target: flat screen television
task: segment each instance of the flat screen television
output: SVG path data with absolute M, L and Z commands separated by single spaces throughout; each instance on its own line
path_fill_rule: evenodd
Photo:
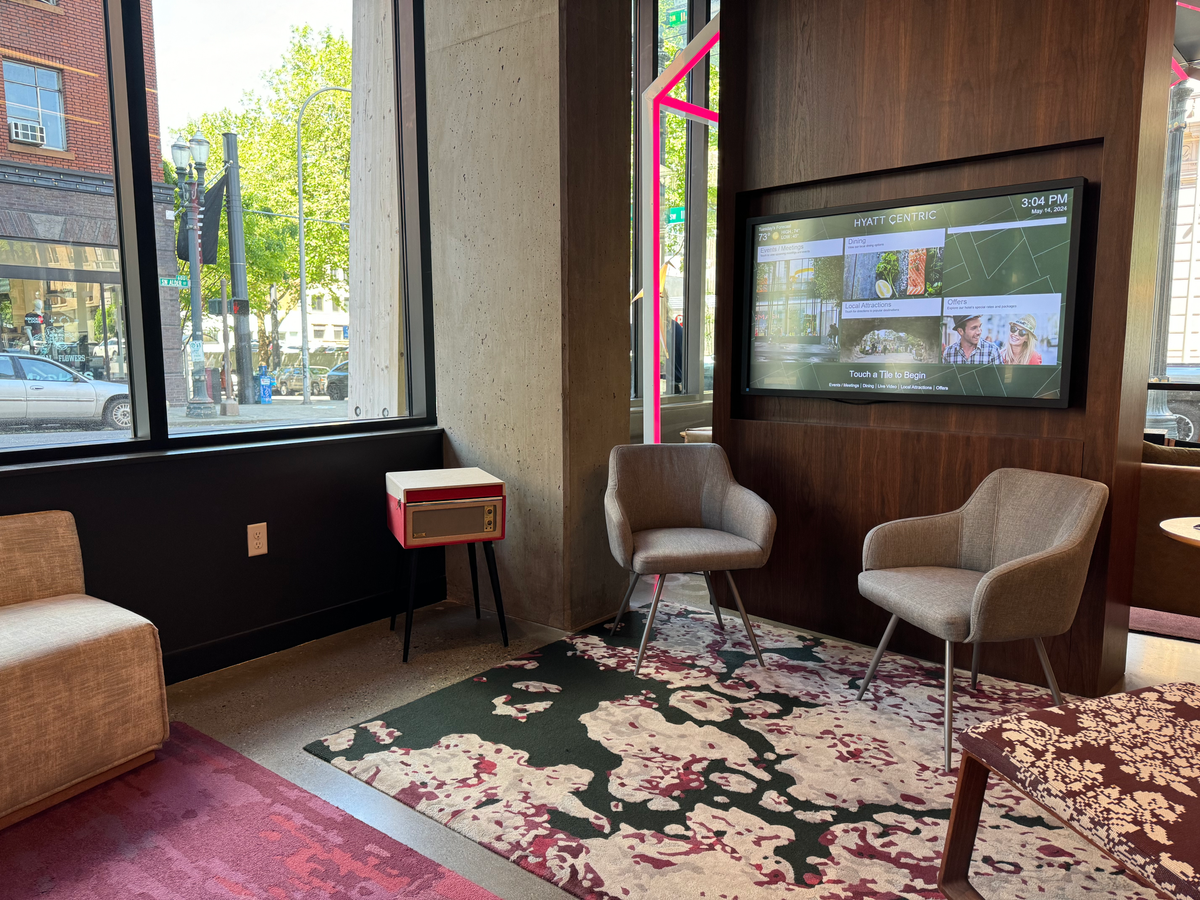
M 1077 178 L 847 207 L 808 210 L 747 220 L 746 284 L 743 307 L 742 389 L 746 394 L 808 396 L 848 400 L 896 400 L 1067 407 L 1082 199 L 1086 179 Z

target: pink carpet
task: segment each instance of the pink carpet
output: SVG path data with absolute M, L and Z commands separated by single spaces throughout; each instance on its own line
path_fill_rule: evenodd
M 1142 608 L 1131 607 L 1129 630 L 1200 642 L 1200 618 L 1180 615 Z
M 382 897 L 409 900 L 496 900 L 494 895 L 190 727 L 173 722 L 170 740 L 152 762 L 0 832 L 0 894 L 5 900 L 87 898 L 91 900 L 233 900 L 377 900 Z

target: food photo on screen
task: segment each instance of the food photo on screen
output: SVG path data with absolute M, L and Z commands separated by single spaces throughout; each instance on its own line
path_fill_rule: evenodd
M 1073 180 L 921 198 L 888 208 L 845 207 L 748 220 L 747 241 L 752 260 L 745 320 L 751 339 L 742 383 L 746 392 L 842 397 L 1065 404 L 1063 369 L 1068 356 L 1078 236 L 1077 204 L 1085 181 Z

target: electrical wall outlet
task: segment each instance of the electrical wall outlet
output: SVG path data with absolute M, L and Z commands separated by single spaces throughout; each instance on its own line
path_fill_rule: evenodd
M 248 550 L 248 556 L 252 557 L 267 554 L 268 550 L 267 545 L 267 525 L 265 522 L 247 526 Z

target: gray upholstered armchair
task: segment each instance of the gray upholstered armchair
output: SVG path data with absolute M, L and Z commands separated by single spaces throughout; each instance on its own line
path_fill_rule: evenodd
M 945 514 L 887 522 L 869 531 L 863 545 L 863 570 L 858 579 L 860 594 L 893 614 L 858 692 L 860 700 L 871 681 L 899 618 L 945 640 L 945 692 L 944 729 L 946 770 L 951 769 L 953 670 L 953 643 L 962 642 L 973 644 L 972 687 L 977 681 L 980 643 L 1033 638 L 1056 706 L 1063 702 L 1042 639 L 1069 630 L 1081 597 L 1094 544 L 1108 496 L 1107 486 L 1080 478 L 1019 469 L 1001 469 L 989 474 L 962 508 Z
M 725 453 L 717 443 L 620 445 L 611 450 L 605 509 L 610 547 L 614 557 L 630 574 L 629 586 L 613 624 L 613 630 L 623 615 L 641 575 L 657 575 L 653 600 L 638 654 L 635 673 L 640 669 L 667 573 L 703 572 L 718 623 L 724 628 L 712 589 L 711 572 L 724 570 L 757 659 L 762 664 L 761 652 L 730 571 L 762 567 L 769 555 L 776 526 L 775 515 L 769 504 L 734 480 Z

